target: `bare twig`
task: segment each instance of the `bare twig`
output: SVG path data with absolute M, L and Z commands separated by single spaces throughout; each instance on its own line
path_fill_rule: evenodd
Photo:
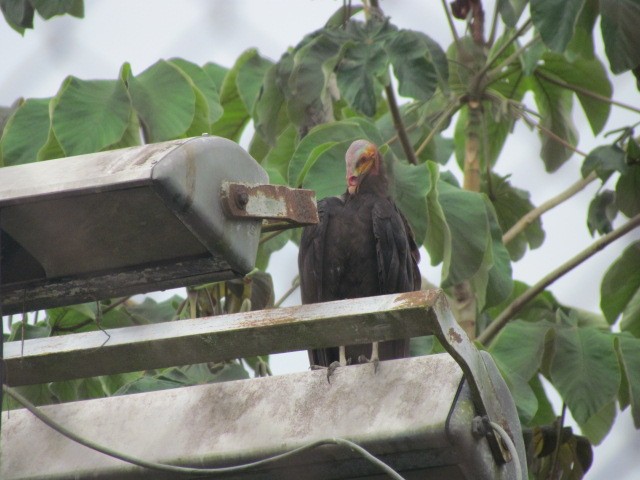
M 495 3 L 493 12 L 491 28 L 489 37 L 486 43 L 490 46 L 492 46 L 495 40 L 497 30 L 499 11 L 498 6 L 498 2 Z
M 566 412 L 566 403 L 563 402 L 562 406 L 561 415 L 557 420 L 556 436 L 557 436 L 552 459 L 552 465 L 551 472 L 548 478 L 555 478 L 555 474 L 557 469 L 558 463 L 558 458 L 561 442 L 562 431 L 565 420 Z
M 596 172 L 592 172 L 588 176 L 576 182 L 564 191 L 548 200 L 537 207 L 530 211 L 519 220 L 503 235 L 502 240 L 505 245 L 511 241 L 537 219 L 545 213 L 573 196 L 585 188 L 589 184 L 597 178 Z
M 393 87 L 391 81 L 389 83 L 385 88 L 385 93 L 394 125 L 407 160 L 413 165 L 417 165 L 417 159 L 406 130 L 401 116 Z
M 493 80 L 494 76 L 501 74 L 503 69 L 511 64 L 515 61 L 529 48 L 534 44 L 541 40 L 539 33 L 535 36 L 529 41 L 524 45 L 519 48 L 506 58 L 497 66 L 489 71 L 486 76 Z
M 104 314 L 124 303 L 128 301 L 131 297 L 132 296 L 126 296 L 128 297 L 123 297 L 119 299 L 107 306 L 102 310 L 103 315 Z
M 452 17 L 446 2 L 445 0 L 442 0 L 443 9 L 446 15 L 447 20 L 455 43 L 458 48 L 460 40 L 460 39 L 454 25 Z
M 455 101 L 452 101 L 447 109 L 443 111 L 434 125 L 432 129 L 426 138 L 416 150 L 416 155 L 420 156 L 421 154 L 435 136 L 436 134 L 440 132 L 445 122 L 461 107 L 460 98 L 456 98 Z
M 283 302 L 300 286 L 300 279 L 299 275 L 294 278 L 294 279 L 291 286 L 283 295 L 279 300 L 275 302 L 274 307 L 275 308 L 276 308 L 280 307 Z
M 586 157 L 587 154 L 565 140 L 547 128 L 543 126 L 529 117 L 523 112 L 531 113 L 538 115 L 536 112 L 532 112 L 525 107 L 524 110 L 521 114 L 525 121 L 536 128 L 557 142 L 561 144 L 565 147 L 569 149 L 582 156 Z
M 483 345 L 488 345 L 502 328 L 529 302 L 532 300 L 548 286 L 579 265 L 611 243 L 640 225 L 640 214 L 638 214 L 622 226 L 601 237 L 585 249 L 557 268 L 547 275 L 517 298 L 482 332 L 478 339 Z
M 528 31 L 528 30 L 532 25 L 531 19 L 528 19 L 514 34 L 511 38 L 502 45 L 494 55 L 483 67 L 477 74 L 478 78 L 482 77 L 492 66 L 498 59 L 514 41 Z
M 580 86 L 571 84 L 550 76 L 538 70 L 534 74 L 548 82 L 584 95 L 597 100 L 614 105 L 632 111 L 636 113 L 640 113 L 640 109 L 629 104 L 615 100 L 611 98 L 604 96 Z

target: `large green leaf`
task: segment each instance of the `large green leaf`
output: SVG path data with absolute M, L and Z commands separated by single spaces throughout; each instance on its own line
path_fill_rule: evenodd
M 529 322 L 518 320 L 508 324 L 498 335 L 491 345 L 489 351 L 503 374 L 508 379 L 508 384 L 515 399 L 521 421 L 528 423 L 532 420 L 538 409 L 538 401 L 534 392 L 528 384 L 537 373 L 540 367 L 545 348 L 546 336 L 552 325 L 545 322 Z
M 600 0 L 601 28 L 606 53 L 610 63 L 611 71 L 616 74 L 635 68 L 640 64 L 640 50 L 638 46 L 640 42 L 640 30 L 638 26 L 640 22 L 640 3 L 636 0 Z
M 250 112 L 248 112 L 238 90 L 237 79 L 239 71 L 243 64 L 253 57 L 256 51 L 253 49 L 249 49 L 241 54 L 232 68 L 225 75 L 224 80 L 220 89 L 220 101 L 224 111 L 222 117 L 210 127 L 212 133 L 232 140 L 238 142 L 243 131 L 250 119 Z
M 581 172 L 584 179 L 594 170 L 599 178 L 604 182 L 616 171 L 623 173 L 627 171 L 626 157 L 624 151 L 617 145 L 606 145 L 597 147 L 588 154 L 583 163 Z
M 141 303 L 128 303 L 123 307 L 126 311 L 128 315 L 132 316 L 136 324 L 143 324 L 164 322 L 171 321 L 175 318 L 177 309 L 179 305 L 184 299 L 177 294 L 168 299 L 159 302 L 149 297 L 145 297 Z
M 590 59 L 594 59 L 594 47 L 593 32 L 596 21 L 599 15 L 599 0 L 586 0 L 576 23 L 574 35 L 567 47 L 565 55 L 571 62 L 577 58 Z
M 100 380 L 96 377 L 86 378 L 60 382 L 54 382 L 49 385 L 49 389 L 59 403 L 81 400 L 99 398 L 103 398 L 107 395 Z
M 289 185 L 296 186 L 302 185 L 306 173 L 317 159 L 311 153 L 319 146 L 330 143 L 335 143 L 349 140 L 353 141 L 359 139 L 367 139 L 377 144 L 381 144 L 380 139 L 367 134 L 364 129 L 366 120 L 353 119 L 320 125 L 311 130 L 308 135 L 304 137 L 297 147 L 289 164 L 288 177 Z M 344 181 L 344 163 L 339 170 L 332 172 L 332 176 L 340 178 Z M 368 130 L 369 134 L 373 129 L 375 132 L 375 127 L 371 126 Z
M 56 136 L 52 128 L 50 128 L 49 131 L 47 142 L 38 150 L 36 159 L 39 161 L 60 158 L 65 157 L 65 153 Z
M 204 64 L 202 68 L 207 75 L 214 83 L 217 91 L 220 92 L 225 78 L 229 70 L 229 69 L 220 65 L 216 64 L 212 62 L 207 62 L 209 63 Z
M 25 28 L 33 28 L 34 9 L 29 0 L 0 0 L 0 9 L 2 12 L 7 23 L 15 30 L 22 34 L 24 33 Z
M 276 236 L 265 241 L 259 245 L 256 258 L 255 267 L 265 272 L 269 264 L 270 257 L 272 253 L 281 249 L 286 245 L 291 238 L 292 234 L 292 230 L 285 230 Z
M 82 19 L 84 15 L 84 7 L 83 0 L 29 0 L 39 14 L 45 19 L 49 19 L 57 15 L 68 14 Z
M 204 69 L 193 63 L 180 58 L 173 58 L 168 61 L 179 68 L 184 74 L 190 78 L 194 85 L 202 94 L 206 100 L 208 117 L 207 118 L 209 124 L 212 124 L 222 116 L 223 110 L 220 104 L 220 98 L 216 84 L 212 78 L 206 73 Z
M 52 127 L 56 137 L 66 155 L 71 156 L 100 151 L 120 140 L 128 127 L 132 108 L 130 99 L 125 86 L 123 80 L 94 80 L 86 81 L 70 76 L 62 83 L 52 117 Z
M 341 95 L 353 109 L 370 117 L 374 116 L 376 112 L 377 100 L 383 84 L 387 84 L 387 74 L 389 59 L 384 47 L 384 41 L 391 37 L 395 30 L 388 22 L 369 21 L 365 24 L 358 22 L 350 22 L 347 30 L 351 39 L 343 45 L 341 51 L 341 59 L 336 68 L 336 76 Z
M 492 104 L 488 102 L 483 102 L 482 112 L 478 112 L 478 115 L 473 115 L 471 120 L 468 106 L 464 106 L 459 113 L 454 132 L 455 150 L 456 159 L 459 166 L 463 169 L 466 154 L 465 147 L 468 135 L 473 134 L 479 139 L 480 168 L 484 171 L 486 163 L 485 155 L 489 159 L 490 165 L 494 165 L 498 158 L 509 134 L 513 127 L 514 120 L 506 115 L 500 115 L 492 108 Z
M 438 92 L 428 101 L 423 103 L 414 102 L 401 105 L 399 109 L 410 142 L 416 151 L 432 130 L 434 119 L 438 117 L 448 105 L 444 96 Z M 450 158 L 453 148 L 453 140 L 444 138 L 441 134 L 437 133 L 426 147 L 419 154 L 418 159 L 422 161 L 431 160 L 444 165 Z M 387 112 L 376 120 L 376 125 L 383 139 L 390 139 L 397 138 L 397 133 L 391 113 Z M 397 141 L 389 141 L 388 145 L 398 159 L 406 156 L 401 143 Z
M 601 97 L 610 98 L 612 94 L 612 86 L 605 69 L 601 62 L 595 57 L 588 59 L 580 57 L 570 62 L 562 55 L 550 52 L 543 54 L 544 64 L 536 70 L 547 76 L 559 78 L 566 83 Z M 580 91 L 575 91 L 589 122 L 594 135 L 600 133 L 604 127 L 610 114 L 611 106 L 609 102 L 597 99 Z
M 49 107 L 50 99 L 28 99 L 16 110 L 6 123 L 0 142 L 0 163 L 5 166 L 17 165 L 36 161 L 39 149 L 47 142 L 50 126 Z
M 256 130 L 268 144 L 273 145 L 277 142 L 278 137 L 289 122 L 288 116 L 284 99 L 284 95 L 279 86 L 277 80 L 279 64 L 271 66 L 265 73 L 264 81 L 259 95 L 254 106 L 254 125 Z
M 541 380 L 541 373 L 533 377 L 529 383 L 537 399 L 538 409 L 535 416 L 528 424 L 531 425 L 545 425 L 552 424 L 556 419 L 556 415 L 552 404 L 548 397 Z
M 628 217 L 633 217 L 640 212 L 640 164 L 637 163 L 630 166 L 627 171 L 621 174 L 616 185 L 616 202 L 620 211 Z
M 623 384 L 627 389 L 621 392 L 621 409 L 624 409 L 627 405 L 631 405 L 631 410 L 636 428 L 640 428 L 640 339 L 624 334 L 617 336 L 617 352 L 624 375 L 624 379 Z
M 427 163 L 422 163 L 418 165 L 413 165 L 394 159 L 390 164 L 390 174 L 393 196 L 398 206 L 409 222 L 413 230 L 417 244 L 421 245 L 425 240 L 428 229 L 429 213 L 429 207 L 427 199 L 427 195 L 433 187 L 432 176 Z
M 438 184 L 440 175 L 439 166 L 433 162 L 425 162 L 429 170 L 431 187 L 428 192 L 426 197 L 427 207 L 427 230 L 424 244 L 429 254 L 431 265 L 437 265 L 446 260 L 450 263 L 452 245 L 451 236 L 451 231 L 447 223 L 445 215 L 439 200 Z
M 135 380 L 125 385 L 118 390 L 114 395 L 119 395 L 154 391 L 188 386 L 249 378 L 248 372 L 237 362 L 231 362 L 216 365 L 212 367 L 207 364 L 199 364 L 182 367 L 175 367 L 169 368 L 155 375 L 146 375 Z
M 399 83 L 398 90 L 401 95 L 423 101 L 429 100 L 439 85 L 445 88 L 448 78 L 448 65 L 446 57 L 439 45 L 426 35 L 420 32 L 409 30 L 401 30 L 394 33 L 387 42 L 385 47 Z
M 252 113 L 257 100 L 267 72 L 273 64 L 273 62 L 261 56 L 255 51 L 253 55 L 244 62 L 240 67 L 237 75 L 236 82 L 239 94 L 248 112 Z
M 270 150 L 262 162 L 262 166 L 269 172 L 270 179 L 270 183 L 285 184 L 289 167 L 289 163 L 294 153 L 296 147 L 297 135 L 296 131 L 293 125 L 290 124 L 277 138 L 274 146 Z M 278 171 L 278 182 L 273 178 L 271 171 Z
M 560 305 L 551 292 L 547 291 L 543 291 L 525 305 L 519 313 L 518 318 L 523 320 L 536 322 L 545 320 L 551 322 L 555 321 L 556 316 L 556 312 Z M 530 288 L 530 286 L 520 281 L 514 281 L 513 285 L 513 289 L 509 297 L 500 304 L 487 310 L 487 314 L 492 318 L 496 318 L 499 314 L 517 298 Z
M 10 107 L 0 107 L 0 138 L 1 138 L 6 124 L 9 118 L 11 117 L 24 101 L 22 98 L 18 98 Z
M 497 175 L 491 175 L 491 190 L 485 178 L 483 180 L 482 189 L 488 196 L 495 209 L 498 221 L 503 232 L 508 231 L 519 220 L 534 208 L 530 200 L 530 193 L 509 184 L 508 177 L 501 177 Z M 506 246 L 512 260 L 516 261 L 523 257 L 528 247 L 534 249 L 540 247 L 544 241 L 545 235 L 540 218 L 537 218 L 507 244 Z
M 450 258 L 444 258 L 441 285 L 445 287 L 457 284 L 469 279 L 478 272 L 483 263 L 485 251 L 490 242 L 491 234 L 484 201 L 481 194 L 460 189 L 440 180 L 437 185 L 439 202 L 445 215 L 446 222 L 451 234 L 451 253 Z
M 295 53 L 291 56 L 284 56 L 281 61 L 278 76 L 286 78 L 286 87 L 284 91 L 287 101 L 287 111 L 292 122 L 306 130 L 307 130 L 331 117 L 332 101 L 330 90 L 330 84 L 340 48 L 340 44 L 336 40 L 335 35 L 329 35 L 329 31 L 323 33 L 317 32 L 307 37 L 296 49 Z
M 192 124 L 196 111 L 196 94 L 188 77 L 177 67 L 171 63 L 164 60 L 160 60 L 136 76 L 130 76 L 126 80 L 134 109 L 137 113 L 146 136 L 145 141 L 151 143 L 184 137 Z
M 640 298 L 638 294 L 640 290 L 640 241 L 636 241 L 625 249 L 622 254 L 609 268 L 602 279 L 600 297 L 600 306 L 608 322 L 612 325 L 620 315 L 624 313 L 624 329 L 631 331 L 640 337 Z
M 577 19 L 583 7 L 585 0 L 531 0 L 530 4 L 532 21 L 540 34 L 545 44 L 552 50 L 558 52 L 563 52 L 567 46 L 573 35 Z
M 346 189 L 346 185 L 344 175 L 344 160 L 346 151 L 353 140 L 349 139 L 341 142 L 332 142 L 321 145 L 315 151 L 317 154 L 312 153 L 313 163 L 306 172 L 301 187 L 314 190 L 319 199 L 344 193 Z
M 7 341 L 17 341 L 38 338 L 43 338 L 51 336 L 51 327 L 45 322 L 38 322 L 35 326 L 25 321 L 23 322 L 18 322 L 11 323 L 11 331 Z
M 587 437 L 592 444 L 599 445 L 611 430 L 617 413 L 616 408 L 615 401 L 611 401 L 606 404 L 597 412 L 588 419 L 585 423 L 580 425 L 582 433 Z
M 541 157 L 548 172 L 554 172 L 572 156 L 573 150 L 562 143 L 562 141 L 572 146 L 577 145 L 578 135 L 571 116 L 572 104 L 572 93 L 540 78 L 536 78 L 531 82 L 535 100 L 542 118 L 540 122 L 541 131 L 540 136 L 542 145 L 541 150 Z
M 587 226 L 591 235 L 597 232 L 602 235 L 611 232 L 613 229 L 612 221 L 617 217 L 618 209 L 615 200 L 615 193 L 610 190 L 603 190 L 594 197 L 589 206 L 587 221 Z
M 486 276 L 486 286 L 484 291 L 475 289 L 476 297 L 479 298 L 478 306 L 481 310 L 501 303 L 504 299 L 509 297 L 513 289 L 513 284 L 511 263 L 509 254 L 502 241 L 502 231 L 499 226 L 495 210 L 487 196 L 483 196 L 490 230 L 490 240 L 482 267 L 478 273 L 472 281 L 472 285 L 479 276 Z M 481 279 L 481 285 L 485 283 L 484 279 Z
M 571 411 L 575 420 L 582 426 L 588 422 L 616 398 L 621 380 L 621 373 L 614 347 L 614 335 L 592 327 L 580 328 L 574 325 L 563 325 L 556 328 L 555 354 L 551 362 L 550 369 L 551 380 L 560 393 L 563 399 Z
M 517 23 L 523 12 L 529 0 L 498 0 L 497 8 L 502 18 L 506 25 L 513 28 Z

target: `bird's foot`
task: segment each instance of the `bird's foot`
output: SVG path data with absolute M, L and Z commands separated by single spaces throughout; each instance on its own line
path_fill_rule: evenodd
M 329 384 L 331 383 L 330 379 L 335 370 L 340 367 L 343 366 L 340 361 L 335 361 L 331 363 L 327 369 L 327 380 Z
M 378 357 L 373 357 L 370 359 L 365 356 L 366 355 L 361 355 L 358 357 L 358 361 L 360 364 L 371 363 L 374 365 L 374 373 L 377 373 L 379 368 L 379 364 L 380 362 Z

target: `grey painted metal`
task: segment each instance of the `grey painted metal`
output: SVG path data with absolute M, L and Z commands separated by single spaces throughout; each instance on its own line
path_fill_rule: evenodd
M 7 385 L 14 386 L 196 363 L 222 361 L 226 359 L 331 346 L 342 343 L 354 344 L 419 336 L 431 333 L 439 325 L 433 305 L 446 299 L 440 290 L 430 290 L 251 312 L 130 327 L 109 330 L 110 339 L 101 331 L 9 342 L 4 344 Z
M 231 219 L 224 214 L 220 193 L 223 182 L 268 183 L 268 175 L 243 149 L 233 142 L 219 137 L 198 137 L 4 168 L 0 176 L 0 219 L 2 230 L 2 304 L 4 314 L 230 278 L 246 274 L 253 268 L 261 227 L 260 219 Z
M 329 437 L 343 437 L 356 442 L 398 470 L 408 479 L 481 479 L 503 480 L 515 478 L 516 463 L 496 464 L 486 438 L 473 437 L 471 424 L 476 412 L 471 392 L 459 366 L 448 354 L 382 362 L 376 374 L 371 364 L 338 368 L 330 385 L 323 371 L 231 382 L 43 407 L 46 413 L 75 432 L 107 446 L 147 460 L 190 466 L 215 467 L 239 464 L 286 451 L 309 442 Z M 0 477 L 7 480 L 30 478 L 64 479 L 71 478 L 163 479 L 177 477 L 135 467 L 75 444 L 51 430 L 25 410 L 3 412 L 2 447 Z M 348 449 L 334 446 L 323 447 L 259 470 L 233 475 L 223 475 L 207 478 L 244 479 L 385 479 L 376 468 Z M 509 404 L 509 425 L 520 455 L 525 458 L 518 418 L 507 388 L 502 381 L 490 401 Z

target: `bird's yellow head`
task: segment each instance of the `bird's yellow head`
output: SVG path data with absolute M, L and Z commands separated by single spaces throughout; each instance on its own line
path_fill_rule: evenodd
M 367 175 L 378 175 L 380 171 L 381 156 L 376 145 L 366 140 L 356 140 L 350 146 L 347 151 L 345 156 L 346 170 L 346 179 L 349 193 L 354 194 L 357 190 L 363 178 Z

